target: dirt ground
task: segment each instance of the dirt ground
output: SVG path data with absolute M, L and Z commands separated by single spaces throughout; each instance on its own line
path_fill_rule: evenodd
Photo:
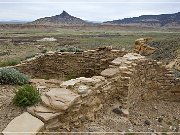
M 0 92 L 1 90 L 0 95 L 0 132 L 2 132 L 7 125 L 8 125 L 11 120 L 23 113 L 26 109 L 18 107 L 13 104 L 12 99 L 14 95 L 14 91 L 16 90 L 16 86 L 4 85 L 0 85 Z
M 95 122 L 87 123 L 84 129 L 84 131 L 89 132 L 168 132 L 171 134 L 180 132 L 180 102 L 157 101 L 156 101 L 145 101 L 137 103 L 131 108 L 130 109 L 130 114 L 129 119 L 123 117 L 119 114 L 117 114 L 113 112 L 114 106 L 111 104 L 106 104 L 104 109 L 102 111 L 99 118 Z

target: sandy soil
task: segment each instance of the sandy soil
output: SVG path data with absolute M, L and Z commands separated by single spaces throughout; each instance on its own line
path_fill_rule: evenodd
M 14 92 L 16 89 L 16 87 L 15 86 L 5 85 L 0 85 L 0 92 L 1 90 L 0 95 L 0 131 L 1 133 L 11 120 L 23 113 L 26 109 L 21 108 L 14 105 L 12 101 L 13 95 L 14 97 Z
M 143 101 L 145 102 L 140 102 L 134 105 L 130 110 L 130 114 L 129 119 L 123 117 L 119 114 L 117 114 L 113 112 L 114 106 L 110 104 L 106 104 L 105 108 L 101 112 L 100 116 L 95 122 L 87 123 L 84 129 L 84 131 L 89 132 L 169 132 L 173 132 L 175 133 L 180 132 L 180 102 L 176 102 L 158 101 Z

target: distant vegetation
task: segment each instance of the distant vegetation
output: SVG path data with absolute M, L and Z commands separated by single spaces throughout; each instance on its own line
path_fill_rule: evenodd
M 20 63 L 20 60 L 7 60 L 5 61 L 0 61 L 0 67 L 12 66 L 16 65 Z
M 180 38 L 176 37 L 172 38 L 169 38 L 168 40 L 168 38 L 161 41 L 158 41 L 152 42 L 151 46 L 156 47 L 154 48 L 158 48 L 157 49 L 153 55 L 151 56 L 153 59 L 160 60 L 167 60 L 176 58 L 176 57 L 180 50 Z
M 71 46 L 68 47 L 58 48 L 57 51 L 62 52 L 83 52 L 83 50 L 79 48 Z
M 115 49 L 125 50 L 131 52 L 134 41 L 139 38 L 144 37 L 152 37 L 154 41 L 152 45 L 153 47 L 158 48 L 154 55 L 152 57 L 159 60 L 169 59 L 173 59 L 180 48 L 179 41 L 180 29 L 176 29 L 162 28 L 164 29 L 156 28 L 151 28 L 141 27 L 143 28 L 127 26 L 129 27 L 115 26 L 83 26 L 79 27 L 77 26 L 51 27 L 45 26 L 47 27 L 41 26 L 32 26 L 22 27 L 18 25 L 14 25 L 13 28 L 9 26 L 5 26 L 8 28 L 4 28 L 0 25 L 0 37 L 0 50 L 7 52 L 8 49 L 9 54 L 6 54 L 0 57 L 0 67 L 8 66 L 12 66 L 18 64 L 20 60 L 24 60 L 33 57 L 38 53 L 46 53 L 47 51 L 74 52 L 79 52 L 83 50 L 94 49 L 101 46 L 111 46 Z M 38 40 L 45 38 L 54 38 L 58 40 L 55 42 L 38 42 Z M 43 48 L 39 48 L 39 46 L 43 46 Z

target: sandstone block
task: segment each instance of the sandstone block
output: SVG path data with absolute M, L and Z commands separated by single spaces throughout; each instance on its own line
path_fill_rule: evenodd
M 127 59 L 122 57 L 117 57 L 119 58 L 114 59 L 111 63 L 115 65 L 119 65 L 125 62 L 126 60 L 127 62 Z
M 77 83 L 81 81 L 78 79 L 72 79 L 67 81 L 66 81 L 61 84 L 60 86 L 63 87 L 73 86 Z
M 144 59 L 146 57 L 139 55 L 141 54 L 133 53 L 129 53 L 127 54 L 122 57 L 127 58 L 127 60 L 131 61 L 140 59 Z
M 101 73 L 101 75 L 107 77 L 111 77 L 118 73 L 119 71 L 119 69 L 117 68 L 110 68 L 103 70 Z
M 45 96 L 40 97 L 42 98 L 42 102 L 46 104 L 48 106 L 55 109 L 64 111 L 64 110 L 68 109 L 71 105 L 80 99 L 80 95 L 74 93 L 67 89 L 63 88 L 52 88 L 50 91 L 45 94 Z
M 7 126 L 2 133 L 5 135 L 17 135 L 21 134 L 26 135 L 34 135 L 43 128 L 44 124 L 42 121 L 28 113 L 29 112 L 26 112 L 17 117 L 12 120 Z
M 27 108 L 27 111 L 33 115 L 37 117 L 43 121 L 45 122 L 50 120 L 63 113 L 63 112 L 58 111 L 48 107 L 45 107 L 41 105 L 37 106 L 34 106 Z

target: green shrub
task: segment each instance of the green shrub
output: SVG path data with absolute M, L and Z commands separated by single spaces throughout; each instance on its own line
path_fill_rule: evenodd
M 79 48 L 76 48 L 76 52 L 83 52 L 83 50 Z
M 16 65 L 20 63 L 20 60 L 9 60 L 5 61 L 1 61 L 0 63 L 0 67 L 12 66 Z
M 32 58 L 36 56 L 36 54 L 31 54 L 27 56 L 26 55 L 25 60 L 28 59 Z
M 21 73 L 17 70 L 13 68 L 0 68 L 0 84 L 16 84 L 21 85 L 25 84 L 29 82 L 29 80 L 27 76 Z
M 38 90 L 34 87 L 31 85 L 27 84 L 25 85 L 24 85 L 21 87 L 20 88 L 15 94 L 14 98 L 13 99 L 14 104 L 18 106 L 22 106 L 24 107 L 33 105 L 39 102 L 41 98 L 40 99 L 40 94 Z
M 44 49 L 40 52 L 44 54 L 45 53 L 49 50 L 46 49 Z
M 175 69 L 173 69 L 175 76 L 175 77 L 180 78 L 180 71 L 179 71 Z
M 65 47 L 57 49 L 57 51 L 64 52 L 83 52 L 83 50 L 79 48 L 73 47 Z
M 59 48 L 61 49 L 57 49 L 57 51 L 62 52 L 67 52 L 67 49 L 65 48 Z

